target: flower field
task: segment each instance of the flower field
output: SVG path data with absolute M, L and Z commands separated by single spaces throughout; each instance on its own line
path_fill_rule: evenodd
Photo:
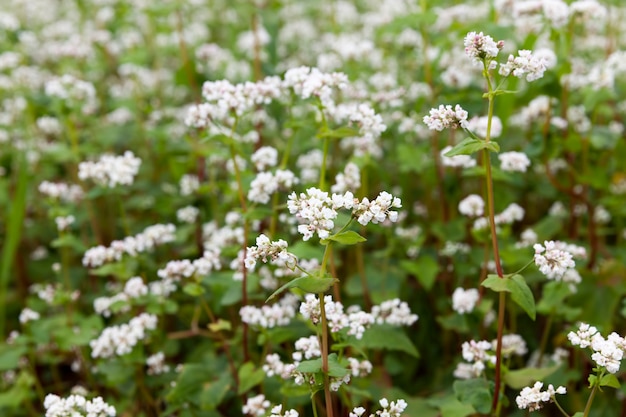
M 487 2 L 383 0 L 234 0 L 4 0 L 0 13 L 0 415 L 10 417 L 220 417 L 317 417 L 626 416 L 626 393 L 621 362 L 626 352 L 626 6 L 617 0 L 494 0 Z

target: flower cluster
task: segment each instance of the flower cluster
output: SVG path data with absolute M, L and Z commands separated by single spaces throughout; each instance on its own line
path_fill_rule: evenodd
M 480 63 L 484 60 L 489 60 L 495 58 L 504 45 L 504 41 L 494 41 L 492 37 L 487 35 L 484 35 L 483 32 L 478 33 L 474 32 L 469 32 L 464 39 L 465 52 L 467 56 L 471 58 L 474 63 Z
M 555 394 L 566 394 L 566 387 L 560 386 L 555 389 L 551 383 L 546 391 L 541 391 L 544 383 L 537 381 L 532 388 L 530 387 L 525 387 L 516 398 L 517 406 L 521 409 L 527 409 L 531 412 L 541 409 L 545 403 L 555 401 Z
M 81 200 L 84 195 L 82 188 L 78 185 L 62 183 L 55 183 L 47 181 L 43 181 L 38 188 L 39 192 L 51 198 L 56 200 L 58 199 L 67 202 L 75 203 Z
M 471 217 L 475 217 L 482 216 L 484 212 L 485 203 L 481 196 L 475 194 L 471 194 L 459 202 L 458 208 L 460 213 L 466 216 Z
M 133 152 L 127 151 L 121 156 L 105 155 L 101 156 L 97 162 L 89 161 L 81 162 L 78 167 L 78 177 L 82 180 L 92 179 L 93 181 L 102 186 L 113 188 L 119 185 L 132 185 L 141 165 L 141 159 L 134 156 Z
M 146 365 L 148 366 L 147 375 L 158 375 L 169 372 L 170 368 L 165 362 L 165 356 L 163 352 L 158 352 L 146 358 Z
M 44 404 L 46 411 L 45 417 L 65 417 L 69 416 L 76 417 L 116 417 L 116 411 L 114 407 L 108 404 L 100 397 L 96 397 L 88 401 L 84 396 L 75 394 L 66 398 L 62 398 L 53 394 L 49 394 L 45 397 Z
M 593 352 L 591 358 L 599 366 L 604 368 L 610 373 L 614 374 L 619 371 L 624 354 L 626 350 L 626 339 L 614 332 L 605 338 L 601 335 L 595 327 L 585 323 L 580 323 L 578 330 L 575 332 L 569 332 L 567 337 L 573 345 L 583 348 L 589 347 Z
M 508 76 L 512 73 L 515 77 L 520 78 L 525 77 L 527 81 L 531 82 L 543 77 L 544 73 L 547 68 L 547 60 L 542 56 L 533 55 L 532 51 L 528 50 L 518 50 L 518 56 L 509 55 L 507 62 L 500 65 L 499 72 L 501 76 Z
M 298 196 L 295 192 L 289 196 L 288 209 L 302 224 L 298 225 L 298 230 L 303 236 L 303 240 L 309 240 L 315 232 L 322 239 L 328 238 L 334 226 L 334 219 L 338 216 L 337 209 L 343 208 L 352 210 L 352 216 L 356 218 L 358 222 L 364 226 L 371 222 L 375 224 L 383 222 L 387 219 L 392 222 L 396 222 L 398 218 L 398 213 L 392 209 L 401 207 L 401 200 L 384 191 L 380 193 L 376 199 L 372 201 L 366 198 L 360 201 L 353 196 L 352 192 L 348 191 L 344 194 L 333 194 L 331 198 L 328 193 L 312 187 L 306 190 L 306 194 L 301 192 Z
M 539 270 L 549 279 L 554 279 L 558 281 L 562 280 L 568 270 L 573 269 L 575 266 L 574 255 L 568 251 L 568 247 L 565 243 L 557 241 L 545 241 L 543 245 L 537 243 L 533 245 L 534 250 L 535 250 L 534 261 Z
M 458 103 L 453 109 L 451 105 L 441 105 L 436 109 L 434 108 L 430 110 L 429 115 L 423 117 L 423 121 L 427 126 L 431 130 L 441 131 L 446 128 L 468 128 L 468 114 Z
M 117 261 L 121 260 L 123 255 L 127 254 L 131 256 L 136 256 L 137 254 L 153 250 L 156 246 L 174 241 L 176 227 L 172 224 L 158 224 L 147 227 L 142 233 L 127 237 L 122 240 L 114 240 L 108 247 L 101 245 L 91 248 L 85 252 L 81 263 L 86 267 L 95 268 L 109 262 Z
M 242 408 L 242 414 L 257 417 L 261 417 L 266 415 L 266 410 L 270 407 L 270 403 L 262 393 L 254 397 L 250 397 L 246 400 L 246 404 Z
M 503 171 L 510 171 L 525 172 L 530 165 L 530 161 L 528 157 L 525 153 L 521 152 L 512 152 L 504 152 L 499 154 L 498 158 L 501 164 L 500 166 Z
M 258 260 L 262 260 L 262 262 L 267 263 L 269 259 L 273 263 L 280 265 L 285 265 L 295 267 L 297 260 L 295 256 L 287 251 L 288 243 L 282 239 L 272 242 L 266 235 L 262 234 L 256 238 L 256 246 L 248 247 L 246 253 L 245 264 L 248 269 L 253 270 Z
M 383 417 L 401 417 L 402 413 L 404 412 L 408 405 L 406 401 L 402 399 L 395 401 L 390 402 L 385 398 L 379 399 L 379 403 L 383 410 L 379 410 L 374 414 L 370 414 L 369 417 L 374 417 L 378 416 Z M 366 417 L 365 411 L 366 412 L 365 408 L 361 407 L 356 407 L 349 413 L 349 417 Z
M 472 312 L 475 306 L 479 299 L 479 294 L 478 290 L 473 288 L 466 290 L 460 287 L 455 289 L 452 296 L 452 306 L 453 310 L 460 314 L 464 314 Z
M 265 328 L 272 328 L 278 326 L 287 326 L 296 315 L 296 305 L 297 301 L 293 295 L 288 294 L 278 302 L 270 305 L 266 304 L 259 308 L 251 305 L 242 306 L 239 312 L 242 321 L 250 325 Z
M 100 336 L 96 339 L 89 342 L 92 349 L 92 358 L 109 358 L 115 355 L 121 356 L 130 353 L 135 345 L 140 341 L 146 338 L 146 331 L 156 329 L 157 323 L 157 316 L 147 313 L 143 313 L 138 316 L 131 319 L 129 323 L 125 324 L 112 326 L 104 329 Z

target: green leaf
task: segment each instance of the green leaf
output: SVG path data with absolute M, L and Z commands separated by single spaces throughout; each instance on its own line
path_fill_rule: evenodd
M 318 359 L 302 361 L 296 368 L 297 371 L 304 373 L 314 373 L 321 372 L 322 367 L 322 363 L 321 358 L 316 358 Z
M 81 254 L 87 250 L 81 239 L 74 235 L 70 234 L 64 234 L 51 242 L 51 246 L 57 248 L 64 247 L 68 247 L 74 249 L 74 251 Z
M 597 376 L 592 374 L 588 376 L 589 388 L 591 388 L 596 384 L 597 380 Z
M 352 231 L 343 231 L 345 232 L 338 233 L 334 235 L 330 236 L 322 241 L 322 243 L 327 243 L 324 241 L 332 241 L 340 243 L 346 245 L 352 245 L 358 243 L 365 242 L 366 240 L 365 238 L 356 232 Z
M 440 268 L 436 259 L 431 256 L 425 254 L 419 256 L 416 260 L 412 261 L 405 260 L 401 262 L 401 265 L 404 270 L 416 276 L 421 285 L 428 291 L 432 288 L 436 280 L 436 278 Z
M 183 290 L 186 294 L 196 297 L 201 295 L 205 293 L 205 290 L 203 286 L 197 283 L 193 282 L 184 285 Z
M 338 139 L 346 137 L 353 137 L 359 135 L 359 131 L 355 129 L 349 127 L 340 127 L 336 129 L 332 129 L 324 128 L 320 129 L 316 135 L 317 138 L 322 139 L 328 138 L 333 139 Z
M 501 278 L 496 275 L 491 274 L 480 284 L 497 292 L 510 292 L 512 300 L 518 304 L 529 316 L 533 321 L 536 317 L 536 309 L 533 295 L 524 278 L 518 274 L 512 275 L 514 276 L 507 275 Z
M 35 378 L 30 374 L 26 372 L 21 372 L 16 380 L 8 391 L 0 393 L 0 407 L 6 407 L 15 408 L 24 402 L 31 395 L 32 387 L 35 383 Z
M 460 142 L 447 152 L 444 155 L 448 157 L 451 157 L 459 155 L 470 155 L 485 148 L 486 141 L 469 137 Z
M 560 365 L 556 365 L 546 368 L 525 368 L 517 370 L 509 371 L 503 375 L 504 382 L 510 387 L 518 390 L 530 385 L 535 381 L 542 380 L 555 372 L 559 369 Z
M 15 369 L 18 367 L 18 363 L 20 358 L 27 353 L 28 349 L 26 346 L 18 345 L 14 345 L 2 344 L 0 347 L 0 371 L 5 371 Z
M 534 297 L 530 289 L 523 276 L 519 274 L 515 274 L 510 279 L 518 285 L 511 287 L 513 288 L 512 295 L 512 300 L 516 302 L 528 315 L 534 321 L 536 317 L 536 310 Z
M 481 283 L 481 285 L 494 291 L 495 292 L 511 292 L 511 285 L 509 280 L 505 277 L 501 278 L 497 275 L 489 274 L 487 278 Z
M 475 378 L 477 379 L 461 380 L 454 381 L 453 389 L 456 396 L 461 403 L 468 404 L 475 408 L 480 413 L 486 414 L 491 410 L 492 402 L 492 384 L 491 382 L 481 378 Z
M 618 389 L 621 387 L 620 383 L 616 376 L 613 374 L 608 374 L 603 376 L 600 382 L 600 386 L 606 386 Z
M 354 341 L 356 346 L 367 349 L 383 349 L 401 351 L 415 357 L 419 357 L 419 353 L 415 346 L 402 329 L 388 325 L 374 325 L 365 332 L 361 340 Z
M 291 281 L 285 284 L 278 289 L 267 298 L 266 303 L 272 299 L 277 295 L 287 289 L 294 288 L 298 288 L 308 293 L 314 293 L 314 294 L 326 292 L 334 283 L 339 281 L 335 278 L 324 278 L 309 276 L 302 276 Z
M 200 400 L 202 409 L 207 410 L 212 410 L 218 407 L 232 388 L 232 381 L 229 373 L 223 373 L 219 379 L 206 383 L 202 384 L 202 391 L 200 394 Z
M 255 369 L 253 362 L 246 362 L 239 368 L 238 375 L 239 384 L 238 391 L 238 395 L 240 395 L 247 392 L 254 387 L 262 383 L 265 377 L 265 373 L 262 368 Z
M 127 279 L 133 277 L 137 266 L 135 262 L 122 260 L 121 262 L 110 263 L 89 271 L 90 274 L 98 276 L 112 276 L 123 279 Z

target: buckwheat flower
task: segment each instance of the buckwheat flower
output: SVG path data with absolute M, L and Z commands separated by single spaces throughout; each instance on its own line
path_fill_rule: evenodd
M 433 108 L 430 110 L 429 115 L 423 117 L 423 121 L 429 129 L 434 130 L 441 131 L 446 128 L 468 128 L 468 122 L 467 120 L 468 114 L 458 103 L 453 109 L 451 105 L 440 105 L 437 109 Z
M 55 218 L 55 222 L 57 226 L 57 230 L 60 232 L 67 230 L 71 224 L 72 225 L 75 221 L 75 217 L 72 215 L 68 215 L 70 216 L 60 216 Z
M 477 361 L 478 362 L 470 363 L 462 362 L 458 363 L 454 371 L 453 372 L 453 376 L 458 379 L 471 379 L 479 377 L 483 373 L 485 366 L 483 362 Z
M 195 223 L 200 211 L 197 207 L 191 206 L 186 206 L 176 211 L 176 216 L 179 221 L 185 223 L 193 224 Z
M 294 215 L 302 223 L 298 227 L 298 232 L 303 235 L 303 240 L 307 241 L 316 233 L 321 240 L 327 238 L 334 227 L 334 220 L 338 215 L 337 211 L 331 207 L 332 201 L 327 192 L 322 191 L 316 188 L 309 188 L 305 192 L 298 195 L 294 192 L 289 195 L 289 199 L 287 205 L 290 213 Z
M 199 189 L 200 185 L 198 176 L 191 174 L 186 174 L 181 177 L 179 183 L 180 191 L 181 195 L 185 196 L 192 195 L 195 191 Z
M 148 366 L 147 375 L 158 375 L 169 372 L 170 366 L 165 363 L 165 356 L 163 352 L 158 352 L 146 358 L 146 365 Z
M 299 417 L 299 413 L 294 409 L 286 410 L 283 414 L 282 409 L 282 405 L 278 405 L 274 407 L 273 407 L 270 412 L 271 413 L 269 417 Z
M 467 56 L 471 58 L 473 63 L 481 63 L 483 60 L 495 58 L 504 45 L 503 41 L 495 42 L 491 36 L 485 35 L 483 33 L 469 32 L 464 39 L 465 52 Z
M 143 313 L 138 316 L 131 319 L 129 323 L 125 324 L 112 326 L 104 329 L 98 338 L 90 341 L 90 346 L 92 349 L 92 358 L 108 358 L 116 355 L 121 356 L 130 353 L 135 345 L 147 337 L 146 330 L 155 330 L 157 323 L 157 316 L 146 313 Z
M 277 303 L 269 305 L 264 305 L 260 308 L 251 305 L 243 306 L 239 312 L 241 319 L 243 322 L 253 326 L 258 326 L 264 328 L 273 328 L 279 326 L 287 326 L 295 316 L 296 312 L 295 308 L 289 298 L 284 298 Z
M 361 407 L 356 407 L 349 413 L 349 417 L 362 417 L 366 411 L 365 408 Z
M 316 336 L 312 336 L 308 337 L 303 337 L 298 339 L 294 344 L 294 348 L 303 355 L 306 360 L 314 358 L 321 357 L 321 350 L 319 342 L 319 338 Z
M 535 231 L 531 229 L 526 229 L 521 233 L 520 237 L 520 241 L 515 244 L 516 248 L 522 248 L 531 246 L 538 242 L 537 241 L 538 237 Z
M 569 332 L 567 336 L 570 341 L 574 346 L 578 346 L 584 348 L 591 346 L 592 340 L 595 335 L 598 334 L 597 328 L 586 323 L 580 323 L 577 332 Z
M 460 314 L 471 313 L 479 299 L 479 291 L 473 288 L 466 290 L 460 287 L 455 289 L 452 296 L 452 306 L 453 310 Z
M 364 226 L 371 222 L 375 224 L 381 223 L 388 219 L 392 222 L 396 222 L 398 219 L 398 211 L 392 211 L 393 208 L 402 208 L 401 201 L 398 197 L 392 196 L 389 192 L 384 191 L 379 194 L 377 198 L 371 202 L 366 198 L 365 198 L 354 208 L 353 213 L 359 223 Z
M 502 340 L 502 355 L 505 357 L 509 357 L 514 354 L 518 356 L 524 356 L 528 351 L 526 343 L 520 335 L 516 334 L 509 334 L 507 335 L 503 335 Z M 497 341 L 495 338 L 492 342 L 492 350 L 496 352 L 497 346 Z
M 534 261 L 540 271 L 549 279 L 561 280 L 561 279 L 567 270 L 575 267 L 575 263 L 572 254 L 562 249 L 553 241 L 545 241 L 543 246 L 539 244 L 532 245 L 535 250 Z
M 521 221 L 524 217 L 525 211 L 522 207 L 515 203 L 511 203 L 510 205 L 505 208 L 502 212 L 496 215 L 494 220 L 497 225 L 504 224 L 511 224 L 516 221 Z
M 293 364 L 286 364 L 281 361 L 278 354 L 268 354 L 265 359 L 265 364 L 261 367 L 268 377 L 271 377 L 276 375 L 284 379 L 289 379 L 295 371 L 296 366 Z
M 611 216 L 610 212 L 600 205 L 599 205 L 595 207 L 593 217 L 596 222 L 600 224 L 606 224 L 610 222 L 611 220 Z
M 268 262 L 268 257 L 270 261 L 279 261 L 288 265 L 293 265 L 296 260 L 295 255 L 291 254 L 287 251 L 288 243 L 282 239 L 272 242 L 266 235 L 262 234 L 256 238 L 256 246 L 247 247 L 245 263 L 247 268 L 252 269 L 258 260 L 262 260 L 264 263 Z
M 264 394 L 260 394 L 253 397 L 248 398 L 245 405 L 242 408 L 242 413 L 249 416 L 258 417 L 265 416 L 267 410 L 270 406 L 270 401 L 266 400 Z
M 464 215 L 470 217 L 475 217 L 482 216 L 484 212 L 484 208 L 485 204 L 483 199 L 478 195 L 472 194 L 461 200 L 458 206 L 459 212 Z
M 469 155 L 457 155 L 450 157 L 446 156 L 445 154 L 452 149 L 452 146 L 445 146 L 440 152 L 440 156 L 443 166 L 468 168 L 476 166 L 476 160 Z
M 79 201 L 83 198 L 84 193 L 82 189 L 79 185 L 71 185 L 64 183 L 54 183 L 47 181 L 43 181 L 38 188 L 39 192 L 53 199 L 59 199 L 65 202 L 75 203 Z
M 34 321 L 39 320 L 40 316 L 41 315 L 37 312 L 29 308 L 24 308 L 21 312 L 19 316 L 19 320 L 21 324 L 25 324 L 31 321 Z
M 91 179 L 99 185 L 111 188 L 121 185 L 132 185 L 134 178 L 137 174 L 141 163 L 141 159 L 134 156 L 133 152 L 127 151 L 121 156 L 105 155 L 101 156 L 97 162 L 89 161 L 81 162 L 78 167 L 78 177 L 82 180 Z
M 350 370 L 353 377 L 363 377 L 368 375 L 372 373 L 373 367 L 371 362 L 367 360 L 361 361 L 361 362 L 354 358 L 348 357 L 349 366 Z
M 265 204 L 270 201 L 270 197 L 278 188 L 278 184 L 274 176 L 271 172 L 259 172 L 250 185 L 250 189 L 247 196 L 248 200 L 253 202 Z
M 508 171 L 525 172 L 530 164 L 530 161 L 526 154 L 522 152 L 505 152 L 499 154 L 498 158 L 501 164 L 500 166 L 503 171 Z
M 57 118 L 48 116 L 42 116 L 35 121 L 39 130 L 46 135 L 51 136 L 57 136 L 61 134 L 62 128 L 61 124 Z
M 274 147 L 268 146 L 264 146 L 257 149 L 251 157 L 251 161 L 255 166 L 258 171 L 265 171 L 268 167 L 273 167 L 277 164 L 278 158 L 278 151 Z
M 594 351 L 591 357 L 598 366 L 605 367 L 608 372 L 614 374 L 619 371 L 624 352 L 623 347 L 623 340 L 617 340 L 614 336 L 613 340 L 608 340 L 601 337 L 593 337 L 592 339 L 591 346 Z M 614 335 L 618 337 L 620 337 L 616 334 Z
M 100 397 L 96 397 L 90 400 L 81 395 L 73 394 L 66 398 L 62 398 L 53 394 L 48 394 L 44 400 L 44 407 L 46 411 L 45 417 L 116 417 L 116 411 L 114 407 L 109 405 Z
M 126 283 L 124 287 L 124 293 L 131 298 L 138 298 L 148 294 L 148 287 L 144 283 L 142 277 L 136 276 L 138 277 L 133 277 L 129 279 Z
M 336 193 L 343 193 L 349 191 L 356 192 L 360 188 L 361 184 L 361 180 L 359 167 L 354 163 L 351 162 L 346 165 L 343 172 L 336 175 L 335 180 L 335 184 L 331 186 L 331 192 Z
M 471 363 L 480 361 L 481 362 L 490 362 L 495 363 L 496 358 L 494 354 L 489 353 L 492 347 L 491 343 L 485 340 L 479 341 L 470 340 L 469 342 L 464 342 L 462 345 L 462 356 L 466 361 Z
M 527 409 L 531 412 L 541 409 L 545 403 L 552 402 L 556 394 L 566 394 L 566 387 L 560 386 L 555 390 L 552 384 L 549 385 L 547 391 L 540 391 L 544 383 L 537 381 L 532 388 L 528 387 L 523 388 L 520 393 L 515 399 L 519 409 Z
M 412 313 L 407 303 L 397 298 L 385 301 L 378 305 L 372 307 L 371 313 L 377 324 L 389 324 L 395 326 L 410 326 L 418 320 L 418 315 Z
M 503 64 L 500 64 L 499 74 L 506 77 L 512 73 L 515 77 L 520 78 L 525 77 L 528 82 L 531 82 L 543 77 L 544 73 L 547 69 L 547 62 L 545 58 L 536 56 L 529 50 L 518 50 L 518 56 L 509 55 L 507 62 Z
M 479 137 L 486 138 L 487 133 L 488 121 L 488 116 L 483 116 L 481 117 L 472 117 L 468 122 L 467 129 L 474 133 Z M 502 132 L 503 128 L 502 122 L 499 117 L 493 116 L 491 121 L 490 134 L 490 138 L 496 138 L 500 136 Z

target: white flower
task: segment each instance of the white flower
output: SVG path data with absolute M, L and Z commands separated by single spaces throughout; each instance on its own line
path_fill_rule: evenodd
M 515 399 L 519 409 L 527 409 L 531 412 L 542 408 L 544 402 L 551 402 L 556 394 L 566 394 L 566 387 L 560 386 L 555 390 L 551 383 L 546 391 L 540 391 L 544 383 L 537 381 L 532 388 L 530 387 L 525 387 Z
M 535 250 L 534 261 L 541 272 L 549 279 L 561 280 L 567 270 L 575 267 L 575 264 L 572 253 L 562 249 L 563 245 L 559 245 L 560 242 L 548 241 L 544 242 L 545 247 L 540 244 L 532 245 Z
M 253 269 L 256 264 L 257 260 L 262 260 L 265 264 L 268 260 L 268 258 L 275 263 L 291 266 L 295 266 L 296 257 L 287 251 L 288 243 L 282 239 L 272 242 L 270 240 L 266 235 L 262 234 L 256 238 L 256 246 L 248 247 L 246 253 L 246 258 L 245 260 L 246 268 Z
M 248 398 L 245 405 L 242 408 L 242 413 L 248 415 L 255 417 L 265 416 L 267 410 L 270 406 L 270 401 L 266 400 L 263 394 L 258 395 L 253 397 Z
M 256 169 L 259 171 L 263 171 L 270 167 L 274 167 L 277 163 L 278 159 L 278 151 L 274 148 L 270 146 L 264 146 L 257 149 L 251 157 L 251 161 L 255 164 Z
M 459 127 L 464 128 L 468 128 L 468 122 L 467 120 L 468 114 L 458 103 L 453 110 L 452 105 L 440 105 L 437 109 L 433 108 L 430 110 L 429 115 L 423 117 L 423 122 L 427 125 L 429 129 L 434 130 L 441 131 L 445 128 L 451 128 L 455 129 Z
M 478 290 L 473 288 L 471 289 L 465 290 L 459 287 L 454 290 L 452 297 L 453 310 L 460 314 L 463 314 L 472 312 L 479 298 L 479 294 Z
M 473 62 L 478 63 L 485 59 L 495 58 L 503 46 L 502 40 L 496 43 L 491 36 L 485 35 L 483 33 L 469 32 L 464 39 L 465 52 L 467 56 L 471 58 Z
M 458 206 L 459 212 L 464 215 L 469 217 L 473 217 L 482 216 L 484 212 L 484 208 L 485 204 L 483 198 L 475 194 L 471 194 L 462 200 L 461 200 Z
M 591 345 L 592 339 L 598 332 L 597 328 L 588 324 L 584 323 L 580 323 L 579 328 L 576 332 L 569 332 L 567 337 L 574 346 L 580 346 L 581 348 L 585 348 Z
M 547 68 L 547 62 L 544 56 L 537 56 L 532 54 L 532 51 L 528 50 L 518 50 L 518 56 L 509 55 L 507 62 L 500 65 L 499 73 L 503 76 L 508 76 L 512 73 L 515 77 L 520 78 L 525 76 L 526 80 L 530 82 L 542 78 Z
M 21 324 L 25 324 L 31 321 L 34 321 L 39 320 L 40 316 L 41 315 L 37 312 L 29 308 L 24 308 L 21 312 L 19 316 L 19 320 Z
M 141 163 L 141 159 L 134 156 L 133 152 L 127 151 L 121 156 L 105 155 L 101 156 L 97 162 L 87 161 L 80 163 L 78 167 L 78 177 L 82 180 L 91 179 L 99 185 L 111 188 L 121 185 L 132 185 L 134 178 L 137 174 Z
M 510 171 L 525 172 L 530 164 L 530 161 L 526 154 L 521 152 L 505 152 L 498 155 L 498 159 L 500 160 L 501 164 L 500 166 L 503 171 Z

